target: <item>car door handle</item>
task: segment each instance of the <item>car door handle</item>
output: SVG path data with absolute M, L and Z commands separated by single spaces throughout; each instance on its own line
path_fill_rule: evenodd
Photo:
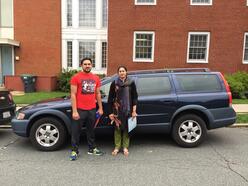
M 170 104 L 174 102 L 175 101 L 169 100 L 159 100 L 162 102 L 166 104 Z

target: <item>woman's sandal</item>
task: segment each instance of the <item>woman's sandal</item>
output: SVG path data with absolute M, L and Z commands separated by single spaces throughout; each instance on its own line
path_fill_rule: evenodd
M 130 155 L 129 154 L 129 152 L 127 148 L 124 148 L 123 150 L 123 154 L 126 156 Z
M 116 149 L 116 148 L 112 151 L 112 155 L 115 156 L 119 153 L 119 149 Z

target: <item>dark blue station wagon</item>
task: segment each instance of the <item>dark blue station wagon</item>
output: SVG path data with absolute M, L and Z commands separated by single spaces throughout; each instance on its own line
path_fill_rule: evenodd
M 148 131 L 170 133 L 177 144 L 183 147 L 194 147 L 200 144 L 206 137 L 207 130 L 228 126 L 236 122 L 236 114 L 232 106 L 232 96 L 228 85 L 223 76 L 220 72 L 212 72 L 207 69 L 172 69 L 170 70 L 160 70 L 138 71 L 130 72 L 128 76 L 134 80 L 136 84 L 138 93 L 137 120 L 137 125 L 135 132 Z M 29 137 L 33 145 L 39 149 L 47 151 L 55 150 L 61 147 L 64 143 L 71 131 L 71 103 L 69 97 L 65 97 L 33 104 L 29 105 L 18 110 L 16 116 L 12 121 L 12 127 L 14 132 L 18 135 L 25 137 Z M 111 82 L 118 77 L 114 76 L 102 79 L 101 91 L 104 109 L 104 113 L 96 130 L 99 132 L 104 129 L 111 129 L 108 118 L 107 103 L 108 94 Z

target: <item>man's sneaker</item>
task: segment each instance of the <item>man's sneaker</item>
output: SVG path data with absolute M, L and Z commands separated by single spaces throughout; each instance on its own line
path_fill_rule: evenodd
M 96 148 L 92 149 L 89 149 L 88 154 L 92 155 L 96 155 L 100 156 L 104 154 L 103 152 Z
M 71 151 L 70 158 L 71 161 L 73 161 L 77 159 L 78 155 L 79 154 L 75 151 Z

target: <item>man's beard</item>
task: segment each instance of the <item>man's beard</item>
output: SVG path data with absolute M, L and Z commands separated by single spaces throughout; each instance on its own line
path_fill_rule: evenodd
M 85 70 L 87 69 L 83 69 L 83 72 L 88 73 L 92 72 L 91 71 L 91 69 Z

